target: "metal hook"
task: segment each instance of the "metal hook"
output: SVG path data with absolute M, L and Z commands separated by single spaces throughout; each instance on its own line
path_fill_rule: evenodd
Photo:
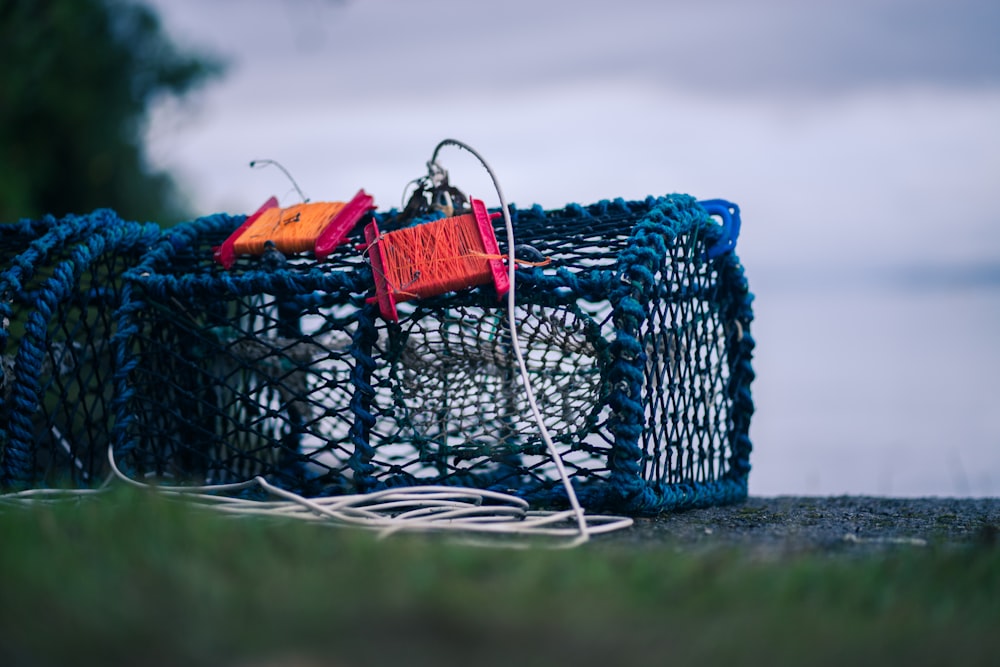
M 439 211 L 450 217 L 460 212 L 465 212 L 469 206 L 467 196 L 462 192 L 450 184 L 448 172 L 434 158 L 427 162 L 427 174 L 412 180 L 404 186 L 403 197 L 405 203 L 401 217 L 404 220 L 427 214 L 433 211 Z M 416 184 L 416 188 L 407 201 L 406 194 L 412 184 Z

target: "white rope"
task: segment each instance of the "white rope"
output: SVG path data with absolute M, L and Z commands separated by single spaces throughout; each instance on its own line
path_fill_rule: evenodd
M 273 485 L 261 476 L 240 483 L 196 486 L 165 486 L 149 484 L 132 479 L 121 471 L 115 459 L 113 447 L 108 447 L 108 459 L 114 476 L 127 484 L 206 506 L 225 513 L 317 521 L 376 530 L 382 538 L 403 531 L 437 532 L 469 535 L 518 537 L 535 540 L 531 542 L 505 542 L 500 544 L 513 547 L 534 546 L 539 538 L 566 538 L 569 542 L 557 542 L 548 546 L 572 547 L 581 543 L 579 530 L 571 520 L 575 518 L 573 509 L 561 512 L 533 511 L 525 500 L 506 494 L 473 488 L 438 486 L 414 486 L 354 495 L 308 498 Z M 587 535 L 603 534 L 631 526 L 631 518 L 602 515 L 587 515 Z M 243 491 L 257 487 L 281 500 L 263 501 L 216 494 Z
M 507 297 L 509 331 L 511 339 L 511 347 L 518 365 L 526 398 L 530 407 L 541 437 L 556 468 L 566 493 L 578 525 L 580 543 L 585 542 L 589 537 L 589 529 L 586 517 L 558 451 L 552 440 L 537 404 L 519 342 L 516 323 L 515 268 L 514 256 L 515 238 L 507 203 L 495 173 L 483 157 L 475 150 L 463 142 L 453 139 L 445 139 L 439 143 L 432 158 L 432 163 L 436 161 L 437 152 L 445 145 L 453 145 L 469 152 L 479 161 L 489 175 L 497 193 L 506 229 L 508 251 L 510 255 L 508 263 L 508 273 L 509 289 Z

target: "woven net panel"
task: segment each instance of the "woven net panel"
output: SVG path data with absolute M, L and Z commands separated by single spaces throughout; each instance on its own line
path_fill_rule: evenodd
M 529 245 L 551 262 L 548 269 L 563 268 L 578 272 L 613 268 L 622 249 L 627 246 L 631 230 L 637 219 L 651 207 L 653 201 L 629 202 L 614 200 L 586 206 L 570 205 L 563 209 L 545 210 L 538 206 L 528 209 L 512 209 L 512 218 L 515 228 L 515 238 L 518 245 Z M 504 248 L 506 240 L 503 229 L 498 229 L 498 239 Z
M 616 404 L 615 391 L 632 391 L 619 383 L 635 371 L 641 379 L 636 395 L 639 411 L 624 407 L 590 434 L 589 443 L 600 437 L 608 447 L 596 451 L 612 466 L 611 484 L 585 492 L 585 502 L 643 513 L 728 502 L 745 496 L 750 443 L 746 432 L 753 409 L 748 386 L 754 375 L 749 364 L 754 341 L 749 337 L 750 299 L 741 264 L 731 253 L 710 259 L 706 250 L 718 242 L 722 229 L 691 198 L 681 196 L 642 202 L 614 202 L 556 212 L 564 218 L 571 212 L 578 218 L 575 227 L 590 240 L 585 244 L 548 239 L 544 230 L 552 213 L 539 220 L 536 246 L 594 253 L 580 263 L 571 255 L 560 261 L 573 268 L 573 279 L 560 280 L 559 266 L 537 270 L 521 283 L 539 288 L 521 291 L 540 299 L 547 292 L 574 294 L 578 306 L 590 315 L 614 350 L 607 401 Z M 623 304 L 616 295 L 624 291 L 639 300 L 632 305 L 642 314 L 635 329 L 620 329 L 604 296 L 611 298 L 616 314 Z M 642 276 L 643 288 L 632 288 L 628 277 L 634 269 Z M 597 249 L 588 250 L 589 243 L 613 252 L 614 264 Z M 638 359 L 630 354 L 632 335 L 636 336 Z M 606 241 L 590 236 L 596 229 Z M 645 264 L 651 256 L 660 257 L 650 265 Z M 638 483 L 625 477 L 638 474 Z M 603 270 L 592 271 L 593 263 Z
M 704 258 L 704 245 L 696 229 L 677 237 L 656 273 L 655 293 L 648 301 L 648 316 L 639 334 L 646 353 L 644 400 L 646 419 L 641 439 L 643 478 L 655 484 L 702 484 L 716 481 L 730 472 L 732 422 L 730 389 L 731 375 L 726 340 L 739 324 L 727 319 L 725 293 L 717 264 Z
M 68 249 L 55 235 L 49 234 L 54 221 L 48 219 L 40 221 L 23 221 L 19 223 L 0 225 L 0 346 L 0 489 L 33 474 L 25 454 L 19 462 L 10 450 L 11 420 L 15 413 L 13 401 L 18 374 L 17 358 L 27 319 L 37 298 L 37 291 L 51 275 L 53 267 L 70 256 Z
M 66 243 L 34 256 L 34 266 L 20 266 L 21 289 L 11 296 L 12 317 L 4 358 L 4 419 L 8 449 L 3 466 L 8 484 L 82 487 L 100 484 L 108 473 L 106 450 L 111 437 L 114 411 L 114 352 L 111 344 L 114 328 L 114 313 L 120 302 L 122 272 L 135 261 L 155 229 L 104 217 L 96 216 L 103 225 L 100 231 L 66 236 Z M 60 221 L 69 228 L 73 221 Z
M 14 363 L 17 347 L 23 335 L 25 320 L 36 298 L 37 292 L 52 275 L 54 268 L 71 257 L 73 244 L 81 234 L 73 236 L 50 233 L 56 224 L 54 218 L 35 221 L 25 221 L 15 224 L 1 224 L 0 229 L 0 308 L 3 326 L 0 330 L 0 341 L 3 345 L 4 370 Z M 4 388 L 10 392 L 9 376 Z
M 378 420 L 371 435 L 376 480 L 387 485 L 423 482 L 469 484 L 519 490 L 557 485 L 556 473 L 528 403 L 512 347 L 506 309 L 491 299 L 452 298 L 448 304 L 422 304 L 402 319 L 399 326 L 381 326 L 376 358 L 382 359 L 373 376 Z M 555 443 L 575 462 L 577 473 L 598 476 L 605 472 L 604 461 L 585 445 L 601 421 L 604 385 L 602 355 L 605 344 L 595 323 L 577 307 L 553 307 L 521 302 L 515 310 L 518 339 L 541 416 Z
M 133 415 L 127 436 L 132 445 L 123 449 L 123 463 L 131 474 L 182 483 L 213 484 L 242 481 L 260 475 L 285 488 L 311 494 L 337 493 L 349 483 L 350 429 L 354 419 L 351 407 L 352 339 L 358 327 L 357 308 L 347 292 L 316 292 L 280 281 L 316 266 L 311 258 L 289 258 L 288 265 L 275 274 L 249 275 L 261 266 L 257 258 L 241 258 L 232 272 L 224 273 L 211 259 L 211 247 L 225 237 L 226 232 L 199 235 L 198 242 L 171 257 L 168 276 L 162 273 L 154 278 L 165 279 L 169 288 L 146 291 L 141 279 L 137 284 L 141 306 L 132 316 L 137 330 L 128 343 L 136 364 L 130 374 L 129 412 Z M 199 276 L 210 288 L 188 287 L 189 276 Z M 236 284 L 240 289 L 220 292 L 217 278 Z M 274 289 L 270 294 L 252 285 L 257 278 Z
M 103 255 L 81 275 L 77 290 L 57 306 L 47 328 L 47 344 L 39 381 L 43 397 L 37 414 L 36 475 L 38 480 L 50 484 L 69 483 L 75 486 L 90 486 L 101 483 L 108 474 L 106 451 L 113 423 L 114 375 L 114 354 L 111 342 L 114 329 L 114 314 L 120 295 L 120 274 L 131 260 L 125 252 Z

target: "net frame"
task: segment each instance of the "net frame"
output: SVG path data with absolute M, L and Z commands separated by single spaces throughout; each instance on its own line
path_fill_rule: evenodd
M 267 271 L 254 259 L 242 258 L 229 272 L 211 263 L 211 249 L 244 219 L 220 214 L 176 228 L 126 276 L 126 303 L 120 313 L 119 418 L 114 447 L 128 472 L 196 483 L 231 481 L 259 473 L 296 492 L 317 495 L 364 492 L 415 484 L 442 484 L 511 492 L 536 504 L 558 506 L 567 501 L 519 405 L 493 412 L 470 441 L 469 389 L 459 404 L 438 398 L 436 412 L 456 410 L 458 425 L 427 430 L 427 391 L 400 389 L 406 376 L 419 377 L 405 343 L 418 330 L 421 345 L 458 364 L 463 357 L 431 324 L 496 318 L 502 309 L 492 288 L 481 287 L 401 305 L 399 324 L 382 321 L 370 302 L 372 271 L 353 245 L 361 242 L 360 228 L 322 264 L 307 256 L 290 258 L 285 268 Z M 636 202 L 608 201 L 551 211 L 510 208 L 517 238 L 553 261 L 549 266 L 519 269 L 517 303 L 528 328 L 548 320 L 574 323 L 560 340 L 586 349 L 564 374 L 577 384 L 573 369 L 590 369 L 592 409 L 581 411 L 578 391 L 570 401 L 584 426 L 551 417 L 563 460 L 587 508 L 642 514 L 735 501 L 746 496 L 749 458 L 752 299 L 738 258 L 731 251 L 709 259 L 707 250 L 723 240 L 724 230 L 692 197 L 673 195 Z M 171 393 L 192 398 L 188 407 L 173 407 L 163 402 Z M 399 220 L 391 212 L 374 214 L 381 227 L 390 228 Z M 537 357 L 536 370 L 544 374 L 552 346 Z M 418 404 L 425 426 L 404 413 Z M 477 325 L 474 348 L 482 355 L 481 323 Z M 496 424 L 501 436 L 486 439 L 489 424 Z M 547 409 L 565 410 L 566 403 L 550 399 Z M 527 348 L 538 350 L 542 336 L 536 333 Z M 512 380 L 503 402 L 517 398 Z M 450 374 L 438 361 L 437 378 Z

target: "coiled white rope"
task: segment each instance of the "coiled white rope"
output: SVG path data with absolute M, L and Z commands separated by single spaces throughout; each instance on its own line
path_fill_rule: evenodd
M 406 531 L 452 533 L 467 536 L 505 536 L 536 539 L 531 542 L 490 543 L 516 547 L 538 545 L 541 538 L 563 538 L 546 546 L 571 547 L 582 543 L 579 530 L 574 524 L 575 511 L 532 511 L 527 502 L 512 495 L 471 488 L 427 485 L 389 489 L 369 493 L 315 498 L 308 498 L 273 485 L 261 476 L 240 483 L 198 486 L 171 486 L 153 485 L 131 479 L 118 468 L 111 446 L 108 454 L 113 476 L 127 484 L 201 504 L 226 513 L 300 519 L 375 530 L 382 537 Z M 611 532 L 633 525 L 631 518 L 603 515 L 587 515 L 588 528 L 586 536 Z M 280 499 L 273 501 L 252 500 L 223 494 L 243 491 L 257 487 Z

